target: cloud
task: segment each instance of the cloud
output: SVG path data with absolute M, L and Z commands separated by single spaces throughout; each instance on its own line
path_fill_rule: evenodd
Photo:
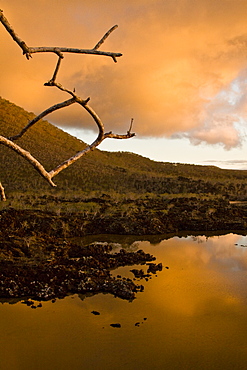
M 83 0 L 54 0 L 12 1 L 2 0 L 2 8 L 19 35 L 30 45 L 39 46 L 66 46 L 91 48 L 111 26 L 117 23 L 119 27 L 102 46 L 102 50 L 122 52 L 123 56 L 116 65 L 110 58 L 91 56 L 66 55 L 59 73 L 59 80 L 63 85 L 76 91 L 82 98 L 91 97 L 90 103 L 105 123 L 106 129 L 121 133 L 127 130 L 130 119 L 134 116 L 134 129 L 139 137 L 188 137 L 193 144 L 206 143 L 214 145 L 219 144 L 228 149 L 241 145 L 245 138 L 245 128 L 247 103 L 246 98 L 246 72 L 247 40 L 245 15 L 247 10 L 247 2 L 240 0 L 227 0 L 223 3 L 210 0 L 165 0 L 138 0 L 134 2 L 115 0 Z M 0 95 L 38 114 L 42 110 L 51 105 L 66 99 L 66 95 L 51 88 L 46 87 L 42 84 L 51 78 L 56 62 L 55 55 L 34 55 L 31 61 L 26 62 L 17 46 L 3 28 L 0 28 L 0 41 L 4 52 L 0 56 L 0 67 L 4 72 L 0 82 Z M 58 125 L 94 129 L 92 121 L 80 107 L 70 107 L 48 118 Z
M 233 147 L 241 146 L 247 135 L 247 130 L 246 126 L 247 118 L 247 69 L 244 69 L 240 74 L 211 99 L 208 99 L 208 102 L 201 111 L 201 117 L 198 121 L 198 125 L 196 128 L 184 133 L 173 135 L 177 137 L 184 136 L 190 139 L 193 144 L 197 145 L 203 142 L 210 144 L 221 144 L 227 151 Z
M 203 161 L 206 163 L 204 164 L 210 165 L 210 164 L 218 166 L 222 168 L 234 169 L 247 170 L 247 160 L 238 160 L 233 159 L 231 160 L 209 160 Z

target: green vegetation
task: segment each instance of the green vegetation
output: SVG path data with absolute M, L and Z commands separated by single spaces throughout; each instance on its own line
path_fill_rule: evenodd
M 0 149 L 0 177 L 10 203 L 13 204 L 22 201 L 28 206 L 33 207 L 37 199 L 45 195 L 47 197 L 44 206 L 49 207 L 49 195 L 55 204 L 54 198 L 66 198 L 69 204 L 74 207 L 75 211 L 83 206 L 76 199 L 92 198 L 103 193 L 116 197 L 127 198 L 163 195 L 168 196 L 186 196 L 192 193 L 201 198 L 218 196 L 233 200 L 247 200 L 247 171 L 233 170 L 225 170 L 212 166 L 201 166 L 185 164 L 176 164 L 164 162 L 156 162 L 136 154 L 125 152 L 118 152 L 114 153 L 97 150 L 90 153 L 78 161 L 54 178 L 57 188 L 52 189 L 40 175 L 22 158 L 2 145 Z M 84 148 L 86 144 L 45 121 L 40 121 L 29 130 L 17 143 L 29 151 L 49 170 L 65 159 Z M 0 97 L 0 126 L 1 134 L 8 136 L 18 133 L 34 115 Z M 85 203 L 83 207 L 88 211 L 93 204 L 89 205 Z

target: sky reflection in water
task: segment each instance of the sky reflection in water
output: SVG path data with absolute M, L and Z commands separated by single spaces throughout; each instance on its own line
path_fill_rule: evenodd
M 183 238 L 177 237 L 154 244 L 144 241 L 138 247 L 155 255 L 165 268 L 145 284 L 145 292 L 137 294 L 137 299 L 130 303 L 111 296 L 101 294 L 82 300 L 76 296 L 68 297 L 55 303 L 45 302 L 42 308 L 33 310 L 20 303 L 12 305 L 5 303 L 0 306 L 0 325 L 1 329 L 0 352 L 1 361 L 0 369 L 25 369 L 29 368 L 42 369 L 155 369 L 238 369 L 245 368 L 247 353 L 247 273 L 247 238 L 232 234 L 207 238 L 203 236 Z M 119 268 L 118 273 L 133 277 L 128 268 Z M 121 329 L 110 327 L 110 323 L 121 323 Z M 94 310 L 99 311 L 100 316 L 95 316 L 90 312 Z

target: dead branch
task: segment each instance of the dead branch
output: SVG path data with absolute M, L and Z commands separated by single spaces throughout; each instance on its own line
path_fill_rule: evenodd
M 22 149 L 12 142 L 11 140 L 15 140 L 19 138 L 32 126 L 47 115 L 52 112 L 66 106 L 76 103 L 80 104 L 91 116 L 95 122 L 98 128 L 99 132 L 97 137 L 94 142 L 59 165 L 48 173 L 41 165 L 42 169 L 38 166 L 38 170 L 42 176 L 46 178 L 50 182 L 49 180 L 83 156 L 89 152 L 95 149 L 101 142 L 107 138 L 122 139 L 127 139 L 136 135 L 130 132 L 133 120 L 132 118 L 131 123 L 130 130 L 127 131 L 127 134 L 115 134 L 111 132 L 105 133 L 104 128 L 103 122 L 93 109 L 88 105 L 89 98 L 85 100 L 82 99 L 73 92 L 65 90 L 61 85 L 54 82 L 53 86 L 68 92 L 73 96 L 73 98 L 59 104 L 53 106 L 44 111 L 38 116 L 31 120 L 26 127 L 24 127 L 20 133 L 8 139 L 4 138 L 0 136 L 0 143 L 10 147 L 17 152 L 30 161 L 30 153 Z M 37 161 L 35 158 L 35 167 L 37 170 Z M 9 142 L 2 140 L 4 139 L 9 141 L 14 145 L 10 145 Z M 14 148 L 18 147 L 18 151 Z M 34 159 L 32 156 L 32 160 Z M 33 164 L 32 162 L 29 163 Z
M 55 111 L 64 107 L 66 107 L 74 103 L 75 101 L 75 99 L 73 98 L 52 106 L 47 109 L 41 113 L 28 123 L 19 133 L 14 136 L 7 138 L 12 141 L 19 139 L 30 127 L 31 127 L 41 119 L 45 117 L 47 115 Z
M 124 139 L 130 138 L 136 135 L 133 133 L 128 132 L 124 135 L 114 134 L 112 132 L 106 133 L 104 133 L 104 126 L 102 121 L 100 118 L 92 108 L 88 105 L 86 101 L 77 96 L 76 99 L 76 103 L 80 104 L 91 116 L 95 122 L 98 128 L 99 132 L 97 137 L 94 142 L 81 151 L 76 153 L 75 155 L 71 157 L 49 172 L 49 173 L 52 179 L 55 176 L 64 169 L 66 168 L 83 156 L 89 152 L 95 149 L 101 142 L 107 138 Z
M 88 54 L 95 55 L 108 56 L 112 58 L 116 63 L 116 58 L 122 56 L 122 54 L 120 53 L 110 52 L 106 52 L 93 49 L 81 49 L 77 48 L 59 47 L 28 47 L 28 54 L 30 55 L 36 53 L 41 53 L 48 52 L 58 54 L 60 57 L 60 53 L 69 53 Z
M 126 132 L 129 134 L 130 134 L 132 129 L 134 118 L 131 118 L 130 127 L 128 131 Z
M 49 174 L 40 163 L 40 162 L 33 157 L 30 153 L 8 139 L 0 135 L 0 144 L 2 144 L 8 147 L 17 153 L 24 158 L 39 172 L 41 176 L 47 180 L 52 187 L 56 186 L 51 179 L 50 175 Z
M 21 48 L 23 50 L 23 54 L 26 55 L 26 56 L 28 60 L 31 55 L 29 53 L 29 49 L 25 42 L 21 39 L 19 37 L 16 33 L 12 27 L 9 23 L 7 19 L 4 15 L 2 10 L 0 8 L 0 19 L 2 23 L 13 39 Z
M 58 55 L 58 59 L 52 78 L 44 86 L 53 86 L 64 92 L 71 94 L 72 98 L 63 102 L 54 105 L 45 110 L 29 122 L 17 135 L 7 138 L 0 135 L 0 144 L 4 145 L 13 150 L 28 161 L 39 173 L 42 177 L 46 179 L 51 186 L 56 186 L 52 180 L 53 177 L 83 156 L 98 146 L 101 142 L 107 138 L 122 139 L 127 139 L 136 135 L 131 132 L 133 121 L 133 117 L 131 120 L 130 127 L 126 134 L 123 135 L 115 134 L 111 132 L 105 133 L 103 122 L 93 109 L 88 104 L 90 97 L 84 100 L 77 96 L 75 92 L 65 88 L 61 84 L 56 82 L 57 75 L 63 58 L 64 58 L 63 53 L 72 52 L 70 53 L 90 54 L 110 56 L 116 62 L 116 58 L 121 56 L 121 53 L 103 52 L 98 50 L 107 38 L 117 27 L 116 25 L 109 30 L 94 47 L 93 49 L 77 49 L 69 48 L 47 47 L 28 47 L 24 41 L 18 36 L 4 15 L 2 10 L 0 10 L 0 20 L 15 42 L 20 46 L 23 51 L 23 54 L 29 59 L 33 53 L 44 52 L 52 52 Z M 27 130 L 40 120 L 49 114 L 57 110 L 68 106 L 75 103 L 80 104 L 89 114 L 92 117 L 98 128 L 98 135 L 94 142 L 62 163 L 48 173 L 38 160 L 33 157 L 30 153 L 13 142 L 25 134 Z M 0 182 L 0 195 L 2 200 L 6 200 L 4 189 Z
M 0 196 L 2 201 L 6 201 L 6 198 L 4 188 L 1 183 L 0 181 Z
M 52 79 L 49 81 L 50 83 L 55 82 L 61 63 L 62 58 L 63 60 L 63 56 L 59 56 L 57 64 L 55 68 L 55 69 Z
M 94 48 L 90 49 L 71 48 L 65 47 L 29 47 L 16 33 L 4 15 L 2 10 L 0 10 L 0 21 L 4 26 L 15 42 L 19 45 L 22 50 L 24 55 L 29 59 L 33 53 L 40 53 L 49 52 L 57 54 L 60 58 L 63 57 L 63 53 L 70 53 L 87 54 L 108 56 L 112 58 L 116 63 L 117 57 L 121 57 L 122 55 L 121 53 L 109 52 L 101 51 L 97 49 L 102 45 L 105 40 L 117 27 L 116 25 L 109 30 L 101 39 Z

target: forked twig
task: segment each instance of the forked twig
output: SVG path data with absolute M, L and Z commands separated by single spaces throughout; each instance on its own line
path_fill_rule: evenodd
M 90 49 L 71 48 L 65 47 L 29 47 L 16 33 L 4 15 L 2 10 L 0 10 L 0 21 L 4 26 L 15 42 L 20 46 L 24 54 L 28 60 L 31 56 L 31 54 L 43 52 L 51 52 L 57 54 L 60 58 L 62 55 L 62 53 L 70 53 L 87 54 L 100 55 L 112 57 L 115 62 L 117 57 L 121 57 L 122 55 L 121 53 L 109 52 L 99 51 L 98 48 L 102 45 L 105 40 L 110 34 L 114 30 L 117 28 L 117 24 L 109 30 L 96 45 L 94 48 Z

